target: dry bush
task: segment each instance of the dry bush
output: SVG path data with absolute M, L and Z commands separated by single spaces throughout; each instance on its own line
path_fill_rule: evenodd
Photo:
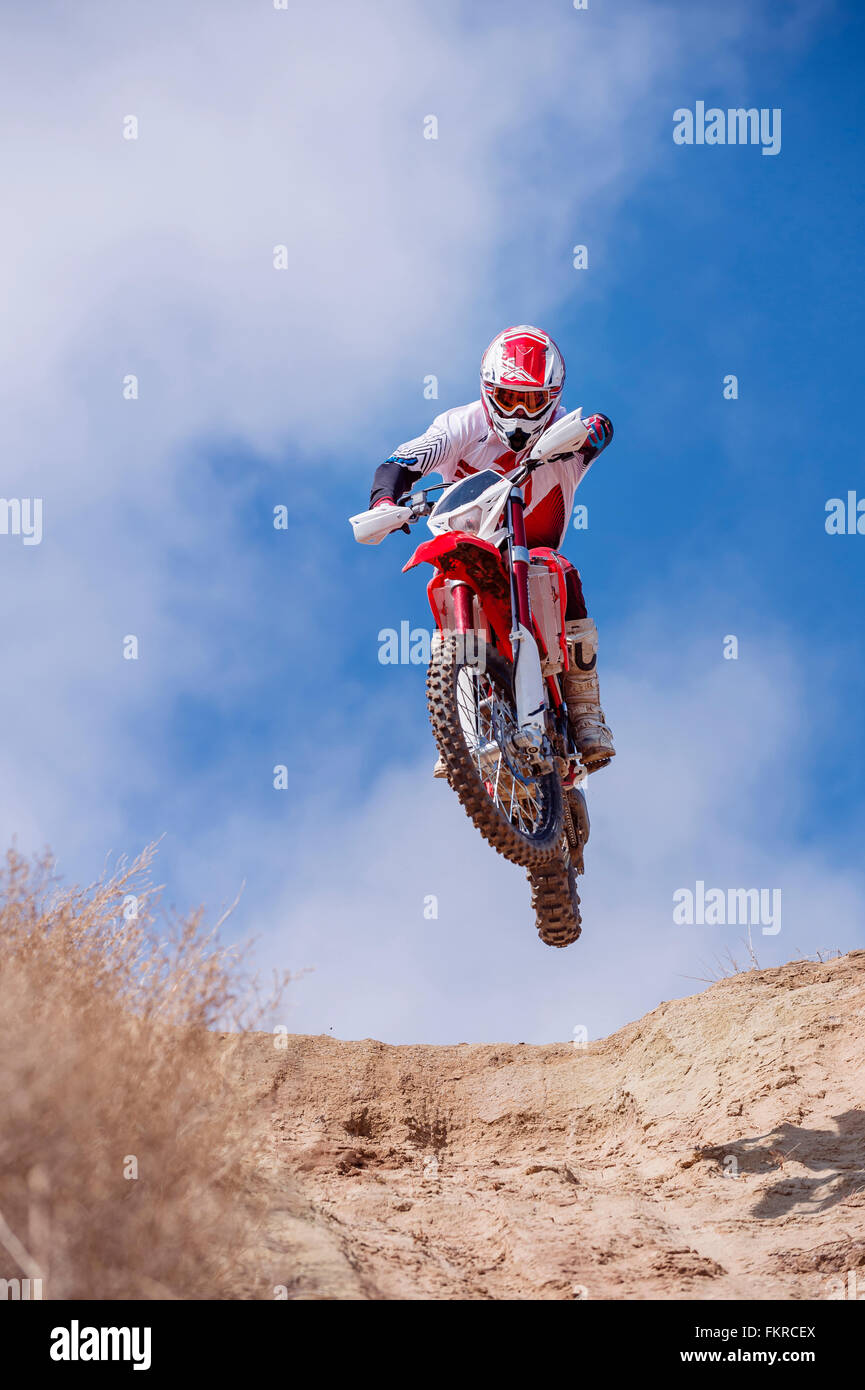
M 693 979 L 710 984 L 716 983 L 723 979 L 763 969 L 757 957 L 749 926 L 747 938 L 741 938 L 742 944 L 746 948 L 749 964 L 742 964 L 734 955 L 729 946 L 722 956 L 715 954 L 711 963 L 701 962 L 702 968 L 709 972 L 700 976 L 685 976 L 684 978 Z M 809 954 L 799 953 L 778 964 L 811 963 L 823 963 L 827 961 L 840 958 L 844 953 L 840 948 L 824 948 Z
M 238 1028 L 256 1021 L 255 993 L 236 955 L 219 950 L 197 915 L 176 923 L 162 919 L 150 880 L 152 850 L 87 890 L 57 888 L 49 858 L 31 865 L 10 851 L 0 883 L 0 1278 L 42 1278 L 46 1298 L 228 1298 L 266 1296 L 249 1256 L 265 1202 L 261 1178 L 264 1128 L 240 1100 L 234 1054 L 239 1035 L 219 1035 L 214 1027 Z M 130 894 L 137 898 L 137 916 L 123 917 Z

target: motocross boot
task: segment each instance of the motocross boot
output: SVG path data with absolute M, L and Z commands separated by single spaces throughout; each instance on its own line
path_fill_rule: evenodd
M 611 730 L 606 724 L 600 701 L 597 671 L 597 632 L 594 622 L 588 618 L 567 621 L 565 631 L 569 652 L 569 669 L 563 674 L 563 693 L 567 707 L 570 732 L 587 772 L 591 773 L 609 764 L 615 752 Z

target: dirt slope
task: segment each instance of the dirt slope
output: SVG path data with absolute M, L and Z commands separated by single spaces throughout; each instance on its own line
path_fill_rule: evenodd
M 292 1297 L 529 1299 L 616 1298 L 789 1299 L 827 1297 L 852 1268 L 865 1286 L 865 951 L 822 964 L 799 963 L 725 979 L 699 995 L 666 1004 L 605 1040 L 588 1044 L 397 1046 L 314 1037 L 250 1036 L 244 1050 L 244 1085 L 272 1111 L 274 1171 L 296 1196 L 271 1218 L 265 1244 Z

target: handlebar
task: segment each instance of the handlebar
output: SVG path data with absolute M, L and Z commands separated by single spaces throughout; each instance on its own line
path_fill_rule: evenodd
M 428 499 L 431 494 L 439 492 L 452 485 L 452 483 L 441 483 L 417 492 L 407 493 L 395 501 L 397 505 L 411 507 L 414 513 L 413 521 L 430 514 L 434 506 Z M 510 474 L 503 474 L 502 477 L 508 477 L 512 483 L 519 486 L 536 470 L 551 460 L 549 457 L 535 460 L 528 459 Z M 566 454 L 550 456 L 554 458 L 567 457 Z
M 397 500 L 397 505 L 410 507 L 414 513 L 410 524 L 430 514 L 433 509 L 433 504 L 428 500 L 429 494 L 441 491 L 445 488 L 452 485 L 448 483 L 442 483 L 420 491 L 406 494 Z

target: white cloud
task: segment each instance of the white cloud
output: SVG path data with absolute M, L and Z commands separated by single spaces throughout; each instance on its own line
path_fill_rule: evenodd
M 46 441 L 62 446 L 50 482 L 63 496 L 70 455 L 86 459 L 89 495 L 116 488 L 116 458 L 106 448 L 106 413 L 127 370 L 141 374 L 138 457 L 148 473 L 178 466 L 172 450 L 193 434 L 236 432 L 253 446 L 284 458 L 285 447 L 365 446 L 365 433 L 407 381 L 437 370 L 472 381 L 480 343 L 509 311 L 539 315 L 587 288 L 570 266 L 570 249 L 645 178 L 667 132 L 645 127 L 646 99 L 696 63 L 705 81 L 730 63 L 734 42 L 754 25 L 743 8 L 725 6 L 708 29 L 670 8 L 618 7 L 614 19 L 546 8 L 500 5 L 479 24 L 454 5 L 331 3 L 283 12 L 221 1 L 178 8 L 162 0 L 107 24 L 116 7 L 85 3 L 53 29 L 7 16 L 7 78 L 1 103 L 15 137 L 4 167 L 5 251 L 0 267 L 8 307 L 0 377 L 12 415 L 21 414 L 17 448 L 46 462 Z M 138 141 L 121 139 L 121 120 L 130 113 L 140 120 Z M 290 269 L 272 269 L 273 245 L 288 246 Z M 439 116 L 439 140 L 423 139 L 423 117 Z

